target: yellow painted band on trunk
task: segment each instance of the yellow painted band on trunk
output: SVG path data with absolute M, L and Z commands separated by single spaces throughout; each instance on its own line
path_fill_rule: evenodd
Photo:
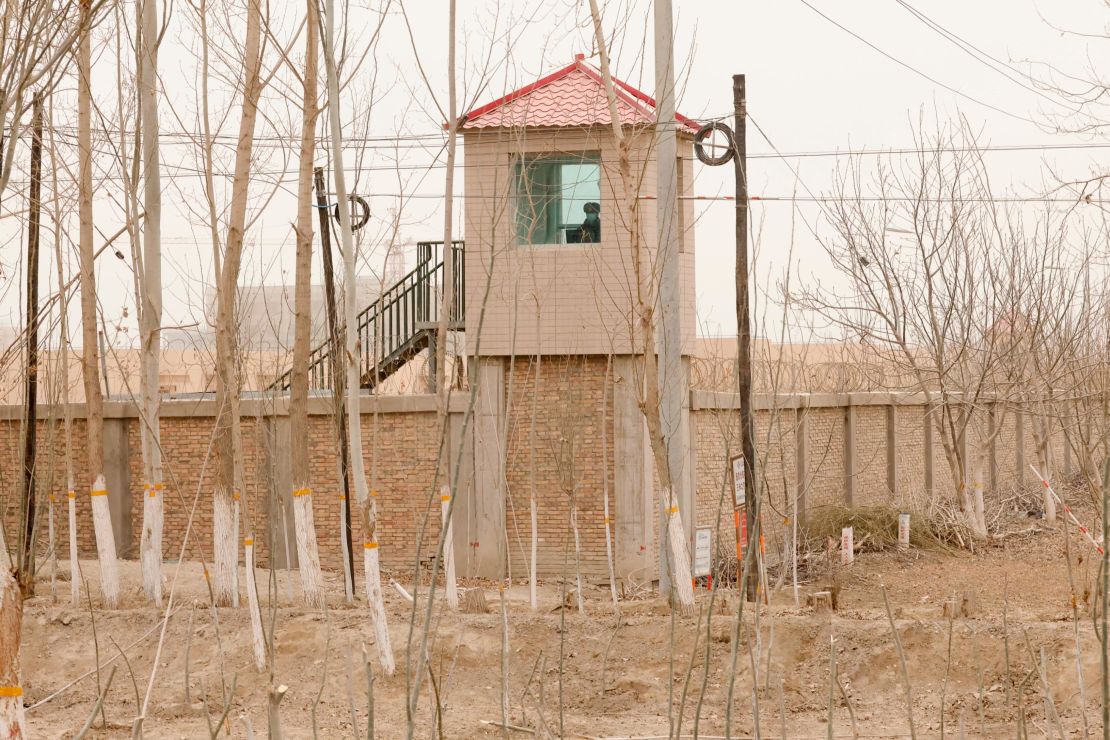
M 377 549 L 378 547 L 378 543 L 376 542 L 367 542 L 365 543 L 364 544 L 364 549 Z
M 95 489 L 90 492 L 90 497 L 101 496 L 106 496 L 108 492 L 106 489 Z
M 371 490 L 370 495 L 370 496 L 375 498 L 378 497 L 378 491 L 374 490 Z
M 298 497 L 312 494 L 312 488 L 305 488 L 295 489 L 292 493 L 293 497 Z
M 67 497 L 71 499 L 75 499 L 76 497 L 76 492 L 73 490 L 69 490 L 67 493 Z
M 244 538 L 243 542 L 244 546 L 253 546 L 253 539 L 251 538 Z
M 157 490 L 151 488 L 148 492 L 148 497 L 155 498 L 157 497 Z
M 677 506 L 673 506 L 667 509 L 667 513 L 672 514 L 678 513 L 679 510 Z
M 0 686 L 0 697 L 4 697 L 13 698 L 23 696 L 23 689 L 19 686 Z
M 441 501 L 444 502 L 450 501 L 451 497 L 450 495 L 441 495 Z
M 164 484 L 162 483 L 157 483 L 153 484 L 152 488 L 156 490 L 163 490 L 164 488 Z
M 241 494 L 239 490 L 235 490 L 233 493 L 233 500 L 238 501 L 240 500 L 241 496 Z

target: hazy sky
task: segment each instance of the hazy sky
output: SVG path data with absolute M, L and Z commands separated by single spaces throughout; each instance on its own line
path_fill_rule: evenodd
M 997 193 L 1036 197 L 1056 183 L 1048 169 L 1071 179 L 1103 171 L 1110 150 L 1102 138 L 1053 131 L 1068 106 L 1051 93 L 1038 94 L 1022 75 L 1047 76 L 1047 64 L 1087 80 L 1109 62 L 1106 42 L 1065 32 L 1101 33 L 1110 21 L 1110 13 L 1099 0 L 1036 3 L 1029 0 L 906 0 L 938 25 L 1005 64 L 1012 79 L 957 47 L 897 0 L 797 0 L 711 3 L 674 0 L 681 95 L 679 110 L 692 118 L 719 117 L 731 112 L 731 74 L 747 74 L 749 112 L 787 161 L 771 156 L 773 146 L 749 125 L 751 193 L 763 197 L 829 193 L 831 173 L 844 158 L 796 154 L 911 146 L 920 117 L 931 127 L 963 114 L 979 134 L 981 144 L 1078 148 L 989 152 L 987 156 Z M 441 103 L 446 101 L 446 1 L 407 2 L 413 42 L 395 2 L 385 22 L 376 60 L 367 58 L 343 101 L 351 144 L 345 155 L 359 192 L 370 194 L 377 225 L 398 207 L 398 192 L 413 198 L 404 205 L 401 241 L 441 238 L 442 121 L 419 67 Z M 161 121 L 164 132 L 166 325 L 203 321 L 203 293 L 211 283 L 210 250 L 198 185 L 196 152 L 181 136 L 198 130 L 195 17 L 186 2 L 176 2 L 162 59 L 166 97 Z M 592 51 L 586 3 L 563 0 L 541 3 L 512 1 L 462 0 L 459 4 L 460 88 L 469 102 L 485 102 L 571 61 L 575 53 Z M 291 282 L 293 270 L 292 220 L 294 211 L 296 109 L 274 88 L 262 103 L 266 121 L 258 168 L 265 173 L 254 189 L 260 198 L 276 186 L 249 235 L 243 284 Z M 753 222 L 760 233 L 756 282 L 772 289 L 786 268 L 792 233 L 794 280 L 827 277 L 827 265 L 810 229 L 823 230 L 821 203 L 762 200 L 752 203 Z M 697 204 L 697 287 L 700 331 L 710 334 L 733 332 L 733 210 L 728 202 Z M 650 2 L 608 3 L 606 29 L 625 28 L 612 51 L 615 74 L 653 93 Z M 133 315 L 122 317 L 133 287 L 127 261 L 104 257 L 99 268 L 102 308 L 113 324 L 128 329 L 117 341 L 136 338 Z M 23 246 L 15 219 L 5 218 L 1 259 L 8 288 L 0 300 L 0 323 L 19 323 L 18 265 Z M 103 27 L 106 47 L 97 63 L 96 97 L 109 116 L 117 103 L 110 28 Z M 108 179 L 97 192 L 98 232 L 109 235 L 118 227 L 118 179 Z M 731 169 L 695 166 L 697 195 L 732 194 Z M 380 1 L 359 0 L 353 13 L 351 47 L 360 54 Z M 5 212 L 17 209 L 24 176 L 17 172 L 4 201 Z M 484 89 L 475 91 L 487 56 L 498 62 Z M 58 124 L 63 143 L 73 114 L 59 103 Z M 292 26 L 301 3 L 289 3 L 278 25 Z M 381 264 L 382 243 L 368 246 L 367 265 Z M 239 112 L 234 107 L 221 132 L 233 136 Z M 856 38 L 819 15 L 817 10 L 862 38 Z M 230 171 L 230 149 L 224 149 L 223 169 Z M 221 81 L 212 80 L 218 111 Z M 367 118 L 371 89 L 378 91 Z

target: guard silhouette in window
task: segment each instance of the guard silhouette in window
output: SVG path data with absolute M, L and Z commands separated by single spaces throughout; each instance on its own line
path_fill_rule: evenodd
M 600 204 L 596 202 L 586 202 L 583 207 L 586 216 L 576 235 L 578 243 L 596 243 L 600 242 L 601 227 L 600 220 Z

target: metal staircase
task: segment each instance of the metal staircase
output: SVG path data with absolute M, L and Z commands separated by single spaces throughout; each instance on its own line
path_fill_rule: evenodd
M 439 323 L 444 281 L 444 242 L 417 242 L 417 263 L 414 269 L 383 292 L 381 296 L 359 313 L 356 319 L 360 351 L 360 383 L 362 388 L 372 389 L 417 356 L 422 350 L 434 348 L 436 329 Z M 330 356 L 330 342 L 326 341 L 313 350 L 309 359 L 309 388 L 316 390 L 333 388 L 333 370 L 343 371 L 343 362 L 332 364 Z M 450 255 L 454 269 L 454 301 L 448 326 L 453 330 L 462 330 L 465 313 L 463 241 L 456 241 L 451 244 Z M 284 391 L 289 389 L 292 371 L 288 370 L 274 381 L 269 390 Z M 345 327 L 339 327 L 339 343 L 342 348 Z

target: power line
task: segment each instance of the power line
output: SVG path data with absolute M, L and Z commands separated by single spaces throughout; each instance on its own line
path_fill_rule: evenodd
M 1036 121 L 1024 116 L 999 107 L 966 93 L 961 90 L 940 81 L 908 63 L 892 55 L 845 26 L 816 8 L 807 0 L 800 0 L 800 2 L 812 11 L 830 23 L 888 59 L 927 80 L 961 97 L 1012 118 L 1036 125 L 1038 125 Z
M 943 26 L 904 0 L 895 0 L 908 12 L 932 30 L 984 66 L 1024 89 L 1054 104 L 1072 109 L 1059 99 L 1048 95 L 1043 91 L 1029 84 L 1025 80 L 1034 81 L 1030 76 L 1014 69 L 1011 65 L 984 51 L 974 44 Z

